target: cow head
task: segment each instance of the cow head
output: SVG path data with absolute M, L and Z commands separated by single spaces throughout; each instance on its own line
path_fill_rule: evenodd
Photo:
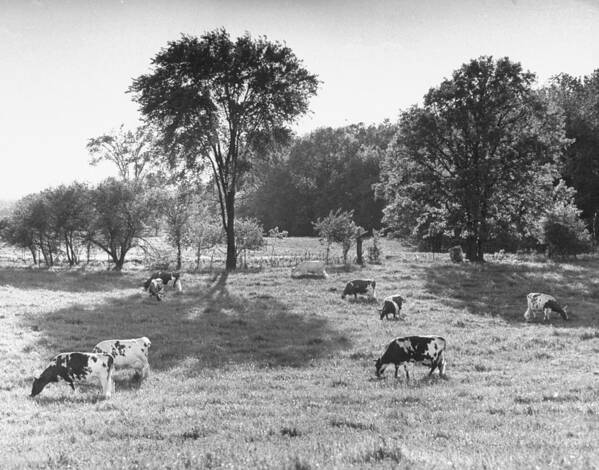
M 32 388 L 31 395 L 29 396 L 33 397 L 37 395 L 42 391 L 46 384 L 46 382 L 39 378 L 38 378 L 34 380 Z
M 381 358 L 380 358 L 375 361 L 375 372 L 377 377 L 381 377 L 381 376 L 384 371 L 384 365 L 382 362 Z
M 352 295 L 353 293 L 353 284 L 354 283 L 350 282 L 348 283 L 347 283 L 345 288 L 342 294 L 341 298 L 344 299 L 348 295 Z

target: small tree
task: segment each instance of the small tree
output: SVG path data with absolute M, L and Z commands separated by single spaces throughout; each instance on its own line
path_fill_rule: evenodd
M 186 243 L 186 238 L 189 238 L 189 233 L 191 229 L 191 224 L 195 208 L 194 199 L 194 195 L 191 189 L 180 185 L 174 193 L 166 197 L 166 201 L 164 215 L 166 219 L 166 229 L 167 241 L 177 250 L 177 260 L 176 269 L 180 271 L 182 264 L 182 251 L 183 247 Z
M 196 270 L 201 269 L 201 256 L 205 251 L 213 248 L 218 244 L 222 242 L 224 237 L 222 225 L 216 216 L 209 216 L 206 206 L 199 206 L 200 209 L 195 211 L 190 221 L 189 227 L 185 239 L 187 245 L 194 248 L 196 256 Z
M 368 259 L 369 263 L 374 264 L 381 264 L 382 251 L 380 247 L 380 232 L 376 230 L 373 230 L 372 245 L 368 247 Z
M 288 231 L 285 230 L 281 231 L 280 230 L 278 226 L 276 226 L 268 231 L 268 238 L 272 239 L 271 248 L 271 256 L 275 257 L 274 256 L 274 255 L 276 240 L 285 239 L 288 235 Z
M 359 234 L 361 230 L 353 221 L 353 211 L 342 211 L 338 208 L 335 212 L 330 211 L 328 216 L 322 218 L 318 218 L 316 222 L 312 222 L 314 228 L 320 237 L 321 243 L 325 244 L 326 255 L 325 258 L 327 265 L 329 261 L 330 247 L 333 243 L 338 243 L 342 245 L 343 257 L 344 264 L 347 264 L 347 255 L 355 239 Z
M 247 267 L 247 250 L 259 250 L 264 244 L 264 239 L 263 228 L 257 220 L 252 218 L 241 218 L 236 220 L 235 224 L 236 228 L 235 234 L 236 238 L 237 253 L 236 257 L 243 252 L 243 267 Z
M 139 240 L 145 233 L 150 221 L 158 215 L 152 209 L 153 204 L 148 201 L 148 195 L 141 187 L 127 182 L 119 181 L 113 178 L 109 178 L 97 186 L 91 193 L 91 205 L 93 209 L 93 221 L 87 237 L 93 243 L 106 252 L 115 264 L 115 270 L 120 271 L 123 267 L 127 253 L 132 247 L 136 246 Z
M 539 221 L 539 240 L 547 246 L 547 253 L 549 257 L 574 255 L 589 251 L 591 247 L 591 237 L 581 216 L 581 210 L 574 205 L 575 190 L 566 186 L 562 180 L 556 187 L 554 191 L 554 204 Z

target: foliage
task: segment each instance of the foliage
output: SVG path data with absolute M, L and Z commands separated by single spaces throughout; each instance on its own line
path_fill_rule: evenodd
M 347 264 L 347 255 L 356 237 L 363 230 L 357 226 L 353 220 L 353 211 L 342 211 L 338 208 L 335 212 L 330 211 L 328 216 L 317 219 L 313 224 L 315 230 L 326 247 L 326 263 L 328 263 L 330 251 L 330 247 L 332 243 L 338 243 L 342 245 L 343 258 L 344 264 Z
M 402 236 L 434 237 L 444 231 L 457 241 L 463 240 L 468 259 L 482 262 L 486 244 L 499 228 L 511 225 L 515 230 L 523 225 L 524 217 L 537 210 L 537 203 L 547 191 L 546 182 L 556 177 L 560 153 L 568 141 L 565 137 L 563 119 L 559 109 L 543 100 L 532 88 L 534 74 L 523 71 L 522 66 L 505 58 L 496 61 L 489 57 L 482 57 L 465 64 L 437 87 L 426 93 L 423 107 L 415 106 L 402 114 L 397 139 L 392 143 L 383 163 L 381 182 L 377 187 L 377 194 L 386 200 L 384 221 Z
M 251 251 L 260 249 L 264 244 L 264 233 L 262 225 L 255 219 L 249 218 L 241 218 L 236 221 L 235 238 L 237 250 L 238 250 L 237 255 L 241 253 L 245 255 L 243 258 L 244 267 L 247 267 L 247 251 L 251 249 Z
M 258 153 L 263 153 L 271 141 L 282 141 L 289 137 L 288 123 L 307 111 L 309 98 L 316 94 L 318 79 L 303 67 L 301 62 L 286 45 L 263 38 L 254 39 L 247 33 L 233 41 L 223 28 L 206 33 L 199 38 L 184 35 L 177 41 L 170 42 L 152 59 L 153 71 L 134 80 L 130 90 L 141 107 L 141 112 L 160 129 L 163 145 L 171 162 L 184 161 L 186 168 L 197 171 L 209 166 L 218 192 L 222 223 L 227 235 L 227 270 L 236 269 L 235 224 L 235 196 Z
M 148 224 L 158 215 L 153 208 L 153 195 L 142 186 L 138 186 L 132 183 L 109 178 L 92 190 L 90 198 L 94 216 L 88 236 L 89 240 L 105 252 L 115 264 L 115 269 L 120 271 L 125 263 L 126 256 L 130 249 L 138 244 L 139 239 L 146 233 Z
M 559 105 L 565 114 L 566 136 L 573 140 L 564 153 L 562 175 L 566 183 L 576 189 L 575 205 L 582 210 L 581 215 L 586 221 L 596 242 L 599 238 L 599 97 L 599 69 L 588 76 L 576 78 L 566 74 L 561 74 L 553 78 L 549 86 L 544 89 L 547 99 Z
M 153 164 L 157 159 L 157 148 L 155 142 L 155 133 L 150 126 L 142 126 L 132 131 L 123 129 L 125 125 L 121 125 L 118 130 L 89 139 L 86 147 L 92 157 L 90 161 L 90 165 L 96 165 L 102 161 L 110 161 L 116 165 L 120 178 L 124 181 L 138 182 L 147 174 L 155 171 Z
M 311 221 L 327 215 L 331 209 L 354 210 L 354 220 L 368 230 L 380 227 L 384 202 L 374 198 L 373 184 L 379 182 L 380 164 L 385 151 L 396 129 L 395 125 L 385 122 L 378 126 L 366 126 L 359 124 L 338 128 L 322 128 L 300 138 L 296 138 L 288 149 L 271 156 L 270 160 L 260 167 L 255 186 L 248 196 L 244 211 L 260 220 L 266 227 L 285 226 L 292 235 L 313 236 L 314 232 Z
M 382 249 L 380 245 L 380 234 L 378 230 L 373 230 L 372 235 L 372 244 L 367 248 L 368 259 L 369 263 L 374 264 L 381 264 L 382 254 Z
M 201 265 L 201 256 L 205 251 L 213 248 L 223 241 L 223 228 L 217 217 L 210 214 L 210 209 L 209 205 L 205 203 L 205 199 L 200 198 L 196 202 L 184 240 L 186 246 L 194 247 L 196 266 L 196 270 L 200 269 Z
M 579 217 L 582 211 L 575 206 L 575 191 L 567 187 L 563 181 L 555 187 L 553 204 L 548 209 L 545 214 L 538 222 L 539 241 L 547 246 L 547 253 L 549 257 L 573 255 L 589 251 L 591 247 L 591 238 L 583 220 Z
M 79 254 L 81 247 L 86 241 L 86 236 L 90 221 L 90 210 L 87 186 L 79 183 L 74 183 L 68 186 L 62 185 L 56 188 L 47 189 L 39 193 L 26 196 L 17 202 L 10 216 L 6 218 L 5 225 L 2 231 L 2 238 L 10 244 L 29 249 L 35 264 L 42 261 L 37 256 L 40 251 L 45 265 L 49 267 L 55 264 L 60 253 L 64 253 L 70 265 L 79 264 Z
M 176 270 L 180 270 L 182 265 L 182 250 L 190 236 L 191 225 L 195 209 L 196 201 L 194 189 L 181 184 L 174 191 L 166 195 L 164 202 L 165 209 L 164 214 L 166 221 L 166 229 L 167 241 L 177 250 L 177 259 Z

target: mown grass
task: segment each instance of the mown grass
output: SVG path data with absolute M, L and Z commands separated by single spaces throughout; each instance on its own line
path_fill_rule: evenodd
M 333 269 L 328 280 L 291 279 L 289 267 L 228 275 L 184 273 L 184 294 L 169 293 L 163 302 L 155 302 L 139 289 L 144 273 L 89 272 L 0 269 L 0 402 L 0 468 L 293 468 L 599 468 L 599 381 L 598 261 L 593 259 L 562 264 L 504 261 L 478 265 L 451 265 L 446 258 L 405 253 L 393 242 L 384 242 L 385 263 L 349 273 Z M 151 377 L 139 387 L 127 373 L 118 373 L 116 394 L 109 401 L 98 400 L 99 387 L 80 387 L 74 392 L 64 385 L 51 385 L 36 399 L 28 398 L 32 380 L 56 352 L 90 349 L 103 338 L 150 336 Z M 427 368 L 415 368 L 410 385 L 391 376 L 375 379 L 373 363 L 394 336 L 412 334 L 442 334 L 448 341 L 448 379 L 426 378 Z M 399 291 L 405 298 L 405 321 L 379 321 L 376 303 L 342 301 L 340 297 L 345 281 L 360 276 L 376 278 L 379 298 Z M 528 291 L 550 291 L 571 308 L 573 319 L 566 323 L 556 316 L 549 322 L 524 323 L 525 296 Z M 307 240 L 285 240 L 285 250 L 301 252 Z

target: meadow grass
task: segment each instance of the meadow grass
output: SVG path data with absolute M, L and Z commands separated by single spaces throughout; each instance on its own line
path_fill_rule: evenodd
M 446 256 L 406 253 L 394 242 L 384 241 L 384 263 L 352 270 L 332 269 L 328 280 L 291 279 L 289 267 L 241 271 L 227 276 L 217 273 L 183 273 L 184 293 L 169 292 L 161 303 L 140 290 L 145 272 L 57 271 L 0 268 L 0 402 L 0 468 L 429 468 L 599 468 L 599 372 L 598 259 L 557 263 L 506 260 L 476 265 L 452 265 Z M 79 386 L 74 393 L 65 384 L 51 384 L 35 400 L 29 397 L 32 382 L 53 355 L 62 351 L 89 350 L 102 339 L 144 336 L 151 338 L 151 377 L 140 386 L 127 371 L 116 374 L 116 394 L 109 400 L 98 399 L 98 386 Z M 402 373 L 397 381 L 390 370 L 382 380 L 374 377 L 374 362 L 394 336 L 438 333 L 447 339 L 448 378 L 427 377 L 427 368 L 416 366 L 407 385 Z M 376 278 L 378 298 L 397 292 L 405 297 L 405 321 L 379 321 L 377 302 L 340 300 L 345 282 L 355 277 Z M 524 323 L 525 297 L 529 291 L 546 291 L 568 304 L 573 316 L 569 323 L 554 315 L 550 322 Z M 317 248 L 315 239 L 284 239 L 279 247 L 290 257 Z

